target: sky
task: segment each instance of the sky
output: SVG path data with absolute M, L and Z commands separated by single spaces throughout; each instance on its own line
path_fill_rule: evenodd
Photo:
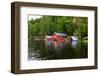
M 28 21 L 29 20 L 33 19 L 34 20 L 42 17 L 43 16 L 33 15 L 29 15 L 28 17 Z

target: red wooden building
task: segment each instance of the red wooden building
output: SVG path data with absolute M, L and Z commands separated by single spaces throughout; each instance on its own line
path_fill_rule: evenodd
M 57 41 L 59 41 L 64 42 L 66 37 L 67 37 L 67 35 L 63 33 L 55 33 L 51 36 L 50 40 Z

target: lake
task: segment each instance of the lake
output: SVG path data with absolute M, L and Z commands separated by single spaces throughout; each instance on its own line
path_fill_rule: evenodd
M 88 43 L 86 42 L 70 41 L 72 42 L 60 42 L 56 41 L 44 40 L 36 40 L 32 39 L 34 40 L 29 40 L 28 43 L 28 60 L 50 60 L 65 59 L 75 59 L 84 58 L 88 58 Z

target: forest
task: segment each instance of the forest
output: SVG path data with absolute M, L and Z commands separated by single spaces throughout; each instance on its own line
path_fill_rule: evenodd
M 47 35 L 51 36 L 54 32 L 63 33 L 67 34 L 69 36 L 77 36 L 80 41 L 85 40 L 83 39 L 87 39 L 88 35 L 88 18 L 86 17 L 81 17 L 67 16 L 46 16 L 44 15 L 39 18 L 28 20 L 28 39 L 30 40 L 35 38 L 39 38 L 42 39 Z M 34 14 L 33 16 L 35 16 Z

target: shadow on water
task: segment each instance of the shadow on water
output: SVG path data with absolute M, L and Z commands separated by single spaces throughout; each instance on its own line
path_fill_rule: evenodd
M 31 60 L 49 60 L 64 59 L 70 59 L 83 58 L 87 58 L 88 56 L 88 48 L 86 47 L 88 47 L 87 43 L 81 42 L 80 44 L 78 41 L 74 41 L 67 43 L 69 42 L 64 42 L 52 41 L 44 40 L 46 41 L 40 40 L 31 40 L 30 42 L 29 40 L 28 47 L 28 59 Z

